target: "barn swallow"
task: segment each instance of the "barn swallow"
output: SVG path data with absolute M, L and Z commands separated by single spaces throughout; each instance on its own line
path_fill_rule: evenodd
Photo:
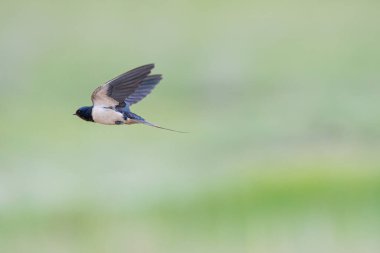
M 161 74 L 150 75 L 151 71 L 154 67 L 154 64 L 149 64 L 131 70 L 116 77 L 95 89 L 91 96 L 93 106 L 85 106 L 78 109 L 75 114 L 83 120 L 107 125 L 142 124 L 162 129 L 184 133 L 182 132 L 162 127 L 146 121 L 145 119 L 130 111 L 130 106 L 140 101 L 148 95 L 152 91 L 162 78 Z

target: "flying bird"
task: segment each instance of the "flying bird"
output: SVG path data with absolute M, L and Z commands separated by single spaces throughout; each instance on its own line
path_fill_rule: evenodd
M 74 114 L 84 120 L 107 125 L 142 124 L 158 128 L 176 132 L 183 132 L 162 127 L 149 122 L 131 111 L 129 107 L 140 101 L 148 95 L 152 91 L 162 78 L 160 74 L 149 75 L 154 67 L 154 64 L 148 64 L 143 66 L 133 69 L 118 76 L 107 82 L 103 85 L 95 89 L 91 96 L 93 106 L 85 106 L 78 109 Z

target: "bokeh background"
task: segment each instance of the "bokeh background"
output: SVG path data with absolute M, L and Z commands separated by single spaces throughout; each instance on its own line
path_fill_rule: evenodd
M 0 253 L 35 252 L 41 253 L 110 252 L 151 253 L 190 252 L 378 252 L 380 245 L 380 133 L 379 100 L 380 28 L 379 1 L 363 0 L 303 1 L 299 0 L 271 1 L 177 1 L 51 1 L 1 0 L 0 8 Z M 71 115 L 78 107 L 90 104 L 90 95 L 94 88 L 122 72 L 147 63 L 156 63 L 155 73 L 163 73 L 164 79 L 147 99 L 133 107 L 134 112 L 157 124 L 191 133 L 179 134 L 142 126 L 103 126 L 85 122 Z

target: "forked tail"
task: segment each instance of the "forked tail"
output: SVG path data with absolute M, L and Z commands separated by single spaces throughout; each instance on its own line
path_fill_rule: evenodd
M 145 121 L 139 122 L 148 126 L 150 126 L 161 129 L 175 132 L 180 133 L 187 133 L 189 132 L 185 132 L 171 129 L 162 127 L 151 123 L 144 120 Z
M 162 127 L 154 124 L 147 121 L 143 118 L 138 115 L 133 113 L 129 111 L 130 112 L 124 112 L 124 117 L 126 117 L 130 122 L 139 123 L 149 126 L 157 128 L 174 132 L 181 133 L 187 133 L 189 132 L 185 132 L 171 129 Z

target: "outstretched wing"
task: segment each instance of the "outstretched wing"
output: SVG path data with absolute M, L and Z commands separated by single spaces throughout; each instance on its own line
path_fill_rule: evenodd
M 97 88 L 92 94 L 91 98 L 93 105 L 98 106 L 109 106 L 116 107 L 119 103 L 123 103 L 126 98 L 133 94 L 142 83 L 145 78 L 149 75 L 151 71 L 154 67 L 154 64 L 149 64 L 134 69 L 120 75 L 109 81 L 103 85 Z
M 162 79 L 162 75 L 151 75 L 147 77 L 146 77 L 132 94 L 126 98 L 125 102 L 130 105 L 137 103 L 148 95 Z

